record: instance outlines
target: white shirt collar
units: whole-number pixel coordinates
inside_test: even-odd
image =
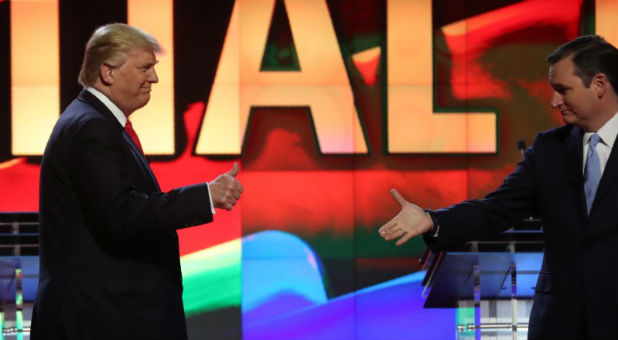
[[[618,131],[618,112],[609,120],[596,132],[600,137],[603,143],[611,149],[613,147]],[[584,140],[583,138],[584,145],[587,145],[589,141],[591,136],[595,132],[589,132],[584,134]]]
[[[121,110],[104,94],[93,87],[89,86],[85,88],[85,89],[95,96],[98,99],[109,109],[122,126],[124,128],[127,122],[127,118]]]

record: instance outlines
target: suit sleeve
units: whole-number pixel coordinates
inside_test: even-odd
[[[536,207],[537,189],[535,174],[537,163],[534,150],[541,141],[543,135],[537,135],[533,143],[515,169],[498,189],[479,200],[468,200],[446,208],[430,211],[440,225],[438,238],[427,234],[423,236],[426,243],[430,248],[441,248],[460,244],[470,240],[481,240],[500,233],[516,224]]]
[[[92,119],[76,128],[71,159],[71,168],[73,183],[83,205],[84,216],[89,219],[88,224],[97,226],[102,231],[106,231],[115,236],[128,237],[139,235],[164,233],[181,228],[211,222],[213,218],[209,202],[208,190],[205,183],[177,188],[166,193],[158,192],[144,192],[146,180],[134,160],[130,157],[122,136],[122,131],[105,119]]]

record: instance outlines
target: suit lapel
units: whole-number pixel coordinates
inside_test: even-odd
[[[612,148],[609,158],[607,162],[601,178],[593,204],[591,208],[591,214],[594,212],[595,208],[598,204],[603,198],[616,181],[618,176],[618,137],[617,137]]]
[[[117,127],[122,131],[123,138],[128,145],[132,153],[134,158],[140,165],[145,172],[149,175],[150,179],[157,191],[161,191],[156,179],[147,161],[140,151],[139,151],[130,137],[126,132],[120,123],[108,108],[101,101],[88,91],[84,89],[80,93],[78,99],[86,102],[108,119],[114,122]]]
[[[578,214],[581,219],[581,225],[584,225],[587,215],[587,211],[584,187],[584,181],[582,169],[583,155],[583,134],[581,129],[577,127],[573,127],[567,142],[566,153],[565,159],[567,163],[565,168],[568,173],[575,203],[578,210]],[[581,229],[575,232],[580,233]]]
[[[125,130],[120,123],[108,108],[97,98],[93,94],[88,91],[84,89],[79,93],[78,99],[87,103],[109,120],[111,120],[118,129]]]
[[[134,143],[131,138],[126,131],[123,131],[123,136],[126,142],[129,146],[132,152],[133,156],[136,160],[142,167],[149,176],[153,184],[156,189],[156,191],[160,191],[160,186],[159,188],[158,182],[147,161],[144,156]]]

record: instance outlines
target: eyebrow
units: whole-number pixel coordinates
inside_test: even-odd
[[[559,92],[564,91],[570,89],[570,87],[560,83],[554,83],[550,82],[550,85],[554,90]]]
[[[136,67],[140,68],[147,67],[152,67],[158,64],[159,62],[159,60],[155,60],[153,63],[149,62],[142,64],[140,64]]]

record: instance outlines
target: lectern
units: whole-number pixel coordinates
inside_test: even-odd
[[[493,239],[468,242],[466,245],[444,250],[436,253],[426,252],[422,262],[428,269],[423,282],[426,296],[425,308],[457,308],[457,339],[481,339],[481,334],[500,339],[526,337],[528,321],[537,278],[542,264],[543,251],[542,230],[538,229],[526,230],[512,229]]]
[[[28,336],[33,302],[35,297],[38,281],[38,269],[39,265],[38,250],[38,213],[0,213],[0,339],[20,339]]]

